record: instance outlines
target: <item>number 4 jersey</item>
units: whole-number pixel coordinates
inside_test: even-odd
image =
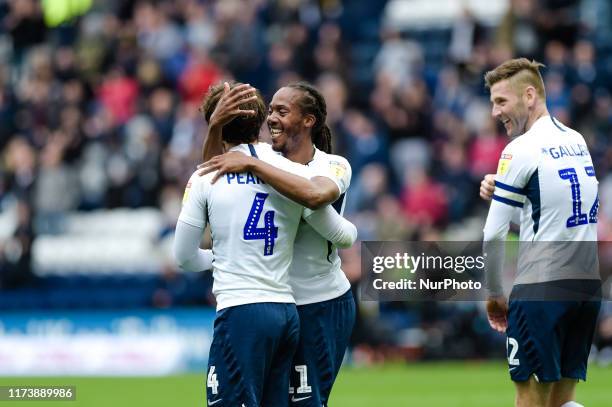
[[[212,174],[201,177],[196,173],[191,177],[186,189],[179,221],[201,228],[210,223],[214,254],[213,273],[214,280],[213,293],[217,300],[217,310],[232,306],[261,302],[295,303],[288,279],[288,272],[293,256],[293,245],[299,222],[303,214],[303,207],[283,196],[253,174],[248,173],[228,173],[219,178],[215,184],[211,184]],[[262,143],[246,145],[242,144],[231,149],[257,158],[285,171],[307,178],[325,176],[335,181],[329,172],[319,173],[305,166],[291,162],[273,151],[270,145]]]
[[[495,219],[508,211],[500,206],[521,208],[520,221],[520,238],[522,249],[534,248],[527,256],[519,255],[519,274],[515,283],[529,283],[577,278],[598,278],[596,270],[596,253],[591,253],[585,261],[581,270],[571,267],[564,268],[559,258],[571,259],[587,253],[581,252],[583,245],[569,242],[597,242],[598,185],[591,157],[583,137],[577,132],[563,125],[551,116],[544,116],[537,120],[527,132],[513,140],[502,152],[495,181],[495,191],[485,230],[485,241],[503,239],[507,230],[507,220]],[[547,250],[542,250],[543,243],[524,244],[523,242],[555,242],[545,245]]]

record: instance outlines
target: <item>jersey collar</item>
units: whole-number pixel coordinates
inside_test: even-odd
[[[322,157],[324,153],[315,146],[313,146],[314,150],[314,153],[312,159],[305,165],[309,165],[318,159]]]
[[[535,121],[532,125],[529,131],[532,132],[535,128],[539,128],[547,125],[547,124],[551,123],[552,116],[548,114],[543,116],[542,116]]]

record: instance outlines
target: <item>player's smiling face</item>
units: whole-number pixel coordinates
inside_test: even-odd
[[[304,130],[303,123],[304,118],[297,103],[299,99],[302,95],[300,91],[292,88],[283,87],[276,92],[273,97],[268,110],[267,122],[271,136],[273,149],[286,155],[294,145],[298,135]]]
[[[529,113],[520,92],[516,90],[512,83],[508,80],[503,80],[494,84],[491,88],[491,95],[490,99],[493,105],[492,110],[493,117],[501,122],[504,126],[509,137],[513,138],[523,134],[526,130],[526,125],[529,117]]]

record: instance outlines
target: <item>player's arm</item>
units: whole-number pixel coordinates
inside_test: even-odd
[[[502,280],[502,273],[505,255],[505,242],[508,231],[511,218],[514,211],[512,207],[493,199],[485,224],[484,233],[483,251],[485,259],[485,285],[488,291],[487,308],[487,314],[489,323],[492,328],[501,333],[505,332],[507,325],[507,301],[503,293]]]
[[[480,196],[483,200],[490,201],[495,190],[495,174],[486,174],[481,182],[480,189]]]
[[[206,196],[209,185],[207,180],[200,179],[195,173],[191,178],[187,185],[183,199],[183,205],[177,223],[173,248],[173,252],[178,265],[182,269],[189,271],[198,271],[207,270],[212,268],[212,252],[200,249],[199,247],[205,227],[207,223]]]
[[[483,248],[485,254],[486,280],[486,286],[490,297],[504,296],[501,283],[501,271],[503,267],[505,243],[511,221],[514,211],[513,207],[501,202],[495,200],[491,203],[484,229]]]
[[[304,209],[303,216],[320,235],[338,248],[347,248],[353,245],[357,237],[357,230],[355,226],[341,215],[340,209],[344,202],[336,200],[335,203],[340,205],[332,210],[332,206],[314,211],[308,209]],[[327,155],[325,160],[315,160],[310,167],[317,172],[327,172],[333,176],[335,182],[340,190],[341,197],[338,199],[343,200],[351,181],[352,173],[352,169],[349,163],[344,157],[333,155]],[[331,236],[327,230],[320,231],[314,223],[319,222],[323,222],[326,227],[337,228],[336,232],[332,231]],[[314,218],[309,220],[310,215]],[[317,217],[321,217],[320,221]]]
[[[209,125],[206,136],[202,151],[202,158],[204,162],[211,158],[224,153],[224,149],[222,141],[222,127],[214,127]]]
[[[202,237],[204,229],[186,223],[179,220],[176,226],[173,250],[175,258],[179,267],[186,271],[202,271],[212,269],[213,255],[211,250],[204,250],[199,247]]]
[[[309,179],[281,169],[260,160],[255,159],[251,161],[251,172],[252,172],[271,186],[280,193],[290,199],[312,210],[316,210],[337,200],[340,194],[340,188],[332,179],[325,176],[315,176]]]
[[[484,200],[491,201],[495,190],[495,174],[486,174],[481,182],[480,189],[480,197]],[[511,223],[519,225],[520,223],[520,210],[517,208],[515,208],[512,216]]]
[[[315,176],[309,179],[297,174],[301,171],[290,172],[267,163],[263,161],[238,152],[230,152],[215,157],[199,166],[198,174],[203,175],[214,171],[218,171],[212,180],[213,184],[218,178],[227,173],[251,172],[260,178],[284,196],[310,209],[318,209],[336,200],[340,194],[340,187],[331,177],[323,176]],[[299,164],[292,163],[296,166],[306,167]]]
[[[499,201],[493,200],[488,214],[484,230],[484,234],[483,251],[485,255],[485,284],[488,291],[487,310],[487,314],[489,323],[492,328],[501,333],[505,332],[507,325],[507,301],[503,293],[502,280],[502,273],[505,255],[505,242],[512,217],[514,211],[513,207]]]
[[[317,233],[337,247],[342,248],[347,248],[353,245],[357,238],[357,229],[355,225],[338,214],[332,206],[327,206],[325,208],[313,211],[308,209],[304,210],[303,218],[310,224]]]
[[[240,105],[246,102],[255,101],[257,98],[255,94],[256,89],[247,84],[242,84],[230,89],[229,83],[225,81],[223,93],[209,119],[207,135],[203,146],[202,155],[203,161],[205,162],[218,155],[223,154],[224,151],[222,137],[222,127],[238,116],[251,116],[257,113],[253,110],[240,109]]]
[[[486,286],[489,292],[489,297],[496,297],[503,296],[503,292],[501,284],[501,274],[505,252],[505,241],[508,233],[509,227],[515,213],[515,209],[522,207],[526,199],[525,193],[520,189],[514,186],[506,184],[500,181],[495,181],[496,187],[488,214],[484,229],[483,248],[486,255],[485,259],[486,275]]]
[[[495,178],[495,188],[492,197],[492,201],[484,228],[483,250],[485,255],[486,285],[489,295],[487,303],[487,312],[490,325],[499,332],[505,332],[507,325],[507,301],[503,292],[501,279],[505,254],[505,243],[510,223],[517,208],[522,208],[526,199],[524,188],[537,165],[537,161],[529,149],[512,142],[504,151],[500,159],[497,174]]]

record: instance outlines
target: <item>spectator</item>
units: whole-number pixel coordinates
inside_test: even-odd
[[[423,168],[415,168],[408,176],[401,195],[402,199],[402,205],[404,214],[410,222],[419,226],[424,226],[443,225],[448,219],[448,198],[447,193],[443,185],[430,178]]]

